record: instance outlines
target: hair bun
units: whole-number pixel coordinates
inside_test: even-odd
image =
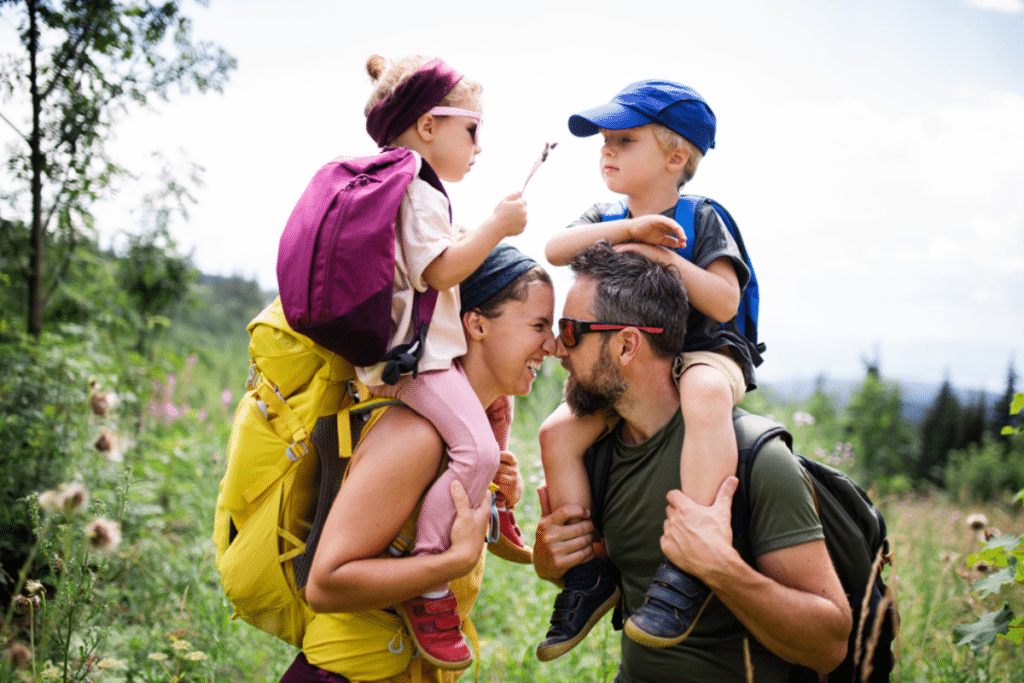
[[[389,63],[387,59],[377,54],[374,54],[367,60],[366,67],[367,72],[371,80],[375,82],[380,78],[389,67]]]

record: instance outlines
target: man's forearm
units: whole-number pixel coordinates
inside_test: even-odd
[[[702,577],[721,600],[764,646],[788,662],[806,666],[822,674],[832,671],[844,659],[851,625],[849,609],[844,597],[829,596],[824,586],[819,593],[786,586],[769,576],[775,568],[770,557],[759,572],[736,555],[734,559]]]

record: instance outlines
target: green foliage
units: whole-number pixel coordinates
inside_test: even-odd
[[[42,328],[42,309],[67,272],[58,264],[68,262],[82,237],[94,231],[91,205],[132,175],[107,155],[106,144],[124,115],[167,99],[175,86],[180,92],[221,90],[236,60],[206,41],[193,44],[191,19],[183,15],[177,2],[123,4],[112,0],[91,1],[71,0],[56,3],[27,0],[0,3],[3,19],[18,25],[19,51],[1,55],[0,88],[6,110],[0,117],[21,139],[8,149],[0,191],[0,211],[9,214],[4,223],[27,225],[30,237],[18,265],[27,298],[28,332],[37,337]],[[181,197],[183,186],[167,174],[160,180],[169,193]],[[54,243],[67,247],[56,259],[45,251]],[[50,231],[56,234],[54,241],[45,239]]]
[[[845,430],[857,459],[856,470],[868,481],[911,472],[912,434],[902,416],[902,391],[898,384],[883,381],[876,365],[869,365],[864,382],[851,399],[846,411]]]

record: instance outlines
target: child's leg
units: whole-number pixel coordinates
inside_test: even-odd
[[[584,464],[584,455],[588,447],[600,437],[607,427],[605,418],[599,414],[576,418],[563,402],[543,423],[539,436],[542,461],[551,509],[555,510],[566,504],[577,504],[589,511],[592,501],[590,484]],[[566,653],[582,640],[605,613],[614,607],[621,593],[596,558],[568,569],[563,578],[566,587],[556,596],[550,627],[543,642],[539,644],[535,654],[543,661],[548,661]]]
[[[565,403],[561,403],[542,425],[539,434],[541,456],[551,509],[555,510],[566,504],[575,503],[589,510],[591,503],[590,483],[583,463],[585,451],[602,435],[606,427],[605,419],[599,414],[575,417]]]
[[[494,476],[500,463],[498,446],[485,412],[458,362],[446,370],[420,373],[418,377],[405,376],[394,387],[381,389],[380,393],[398,398],[433,424],[446,444],[450,461],[447,468],[428,490],[424,498],[417,525],[417,535],[413,554],[436,554],[444,551],[450,545],[450,528],[455,516],[454,504],[451,499],[450,484],[456,477],[462,482],[470,499],[474,504],[482,498]]]
[[[719,369],[705,364],[691,365],[680,377],[680,398],[685,429],[680,465],[681,491],[699,504],[708,506],[713,503],[722,481],[736,471],[738,457],[735,433],[732,420],[733,393],[728,380]]]
[[[680,399],[685,429],[680,464],[681,490],[699,504],[711,505],[723,480],[735,472],[738,458],[735,434],[732,422],[732,407],[744,397],[745,385],[740,367],[728,355],[712,352],[696,352],[683,355],[680,382]],[[666,558],[655,574],[643,605],[631,615],[625,627],[626,636],[647,647],[671,647],[681,642],[688,636],[710,599],[711,591],[701,580],[680,570]]]

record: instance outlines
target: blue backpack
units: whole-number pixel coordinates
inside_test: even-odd
[[[742,294],[735,319],[727,323],[722,323],[723,327],[734,323],[738,330],[749,342],[755,367],[763,362],[761,356],[766,349],[766,345],[758,340],[757,326],[759,306],[759,287],[755,272],[738,227],[728,211],[720,204],[712,199],[696,195],[682,195],[677,203],[674,219],[683,227],[687,238],[687,246],[675,250],[685,259],[693,263],[693,252],[694,238],[703,206],[707,203],[716,211],[735,241],[750,272],[750,278]],[[627,203],[623,200],[609,208],[603,216],[602,221],[620,220],[627,216],[628,210]]]

